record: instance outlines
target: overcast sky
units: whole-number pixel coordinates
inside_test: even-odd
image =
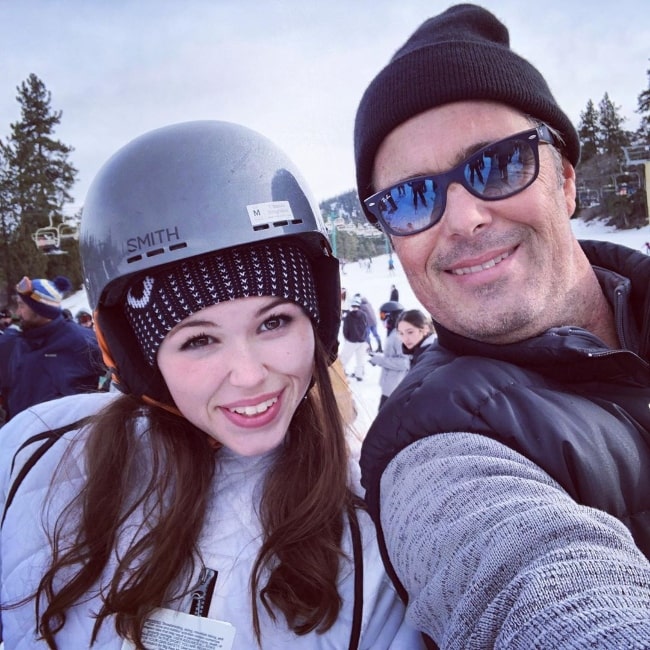
[[[146,131],[175,122],[199,119],[218,119],[238,122],[261,132],[285,150],[301,170],[319,201],[354,187],[352,136],[355,109],[367,84],[422,21],[453,4],[431,0],[155,0],[0,0],[0,139],[8,136],[10,124],[21,118],[16,89],[32,72],[39,75],[52,95],[52,108],[64,112],[55,136],[75,149],[70,159],[80,172],[73,191],[76,207],[81,207],[90,181],[106,159],[126,142]],[[637,97],[647,87],[650,52],[650,23],[647,0],[544,0],[533,3],[516,0],[486,0],[482,4],[493,11],[510,29],[512,47],[541,70],[561,106],[576,124],[589,98],[597,105],[606,91],[627,119],[624,128],[638,128]]]

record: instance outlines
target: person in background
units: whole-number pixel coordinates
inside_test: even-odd
[[[490,11],[472,4],[459,4],[423,22],[371,82],[361,98],[355,121],[355,156],[358,194],[368,220],[383,228],[417,298],[432,317],[438,337],[381,408],[363,443],[361,466],[367,501],[385,547],[387,565],[408,601],[407,619],[444,648],[644,648],[650,638],[650,408],[650,259],[642,253],[606,242],[577,242],[569,222],[577,204],[575,168],[580,156],[580,138],[537,69],[510,48],[508,30]],[[405,200],[394,213],[381,213],[378,202],[408,180],[426,183],[428,208],[416,210]],[[484,185],[468,182],[474,161],[483,160]],[[509,159],[502,175],[498,169],[499,152]]]
[[[96,648],[114,650],[155,647],[161,631],[175,648],[181,639],[200,637],[202,646],[248,650],[352,648],[408,650],[421,647],[421,636],[403,623],[404,608],[383,569],[372,522],[362,505],[328,369],[335,357],[340,314],[339,266],[331,251],[317,205],[287,156],[260,134],[230,122],[202,121],[172,125],[144,134],[118,151],[99,171],[86,197],[79,238],[87,293],[119,393],[77,395],[30,408],[3,428],[0,438],[0,492],[3,496],[4,520],[0,537],[3,635],[7,648]],[[153,228],[170,235],[162,250],[158,240],[138,256],[108,242],[126,240]],[[50,431],[51,446],[33,465],[33,435]],[[275,226],[281,206],[285,225]]]
[[[17,301],[16,312],[20,319],[21,331],[18,336],[4,337],[0,344],[0,387],[7,421],[29,406],[63,396],[97,390],[100,378],[105,372],[100,351],[96,339],[85,336],[74,322],[64,319],[60,302],[71,287],[70,281],[62,275],[52,280],[44,279],[31,279],[26,276],[16,285]]]
[[[371,336],[375,339],[376,345],[375,352],[382,352],[382,341],[377,329],[377,316],[373,307],[367,298],[358,293],[354,296],[360,303],[360,308],[366,317],[367,322],[366,339],[368,350],[372,351]]]
[[[11,323],[11,318],[12,316],[10,310],[5,308],[0,310],[0,332],[4,333],[4,331]]]
[[[7,421],[7,413],[4,406],[5,397],[3,395],[1,383],[1,378],[8,375],[8,370],[9,354],[12,349],[12,344],[8,342],[12,337],[20,333],[20,327],[18,324],[18,317],[7,308],[0,310],[0,427]],[[5,389],[6,394],[9,389]],[[2,344],[9,343],[6,345]]]
[[[395,285],[393,284],[392,283],[390,290],[390,294],[389,301],[398,302],[399,302],[399,292]]]
[[[389,301],[380,306],[380,317],[386,328],[384,352],[369,352],[369,363],[374,366],[379,366],[381,370],[379,383],[381,391],[379,410],[405,376],[409,368],[409,357],[403,352],[397,331],[395,326],[404,308],[399,302]]]
[[[436,334],[431,318],[423,312],[418,309],[404,310],[398,317],[396,329],[402,344],[402,350],[404,354],[409,355],[411,369],[416,362],[421,353],[436,340]]]
[[[354,371],[348,375],[358,381],[362,381],[364,376],[364,370],[365,356],[368,348],[367,337],[367,320],[365,315],[361,308],[361,303],[359,298],[353,297],[350,303],[350,309],[343,321],[342,326],[343,344],[339,356],[340,362],[346,373],[349,362],[354,358]]]
[[[19,323],[19,317],[6,307],[0,311],[0,334],[4,334],[13,335],[17,334],[21,331]]]
[[[75,321],[81,326],[88,329],[93,329],[94,325],[92,315],[87,311],[82,309],[78,311],[75,315]]]
[[[349,310],[347,291],[345,287],[341,287],[341,315],[343,319],[346,316]]]

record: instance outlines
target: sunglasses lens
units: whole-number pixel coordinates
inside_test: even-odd
[[[474,196],[487,201],[504,199],[514,195],[526,188],[535,180],[539,169],[537,154],[538,141],[534,131],[513,136],[492,144],[478,151],[457,167],[443,174],[415,179],[395,185],[367,199],[364,204],[377,218],[387,232],[397,236],[415,234],[427,229],[436,224],[441,218],[445,209],[447,188],[452,181],[459,183]]]
[[[418,179],[395,186],[385,191],[374,211],[390,232],[394,234],[413,234],[427,228],[440,219],[442,212],[442,201],[443,195],[440,191],[436,182],[431,179]]]
[[[496,200],[509,197],[526,188],[535,178],[538,171],[534,147],[532,143],[522,138],[512,138],[497,143],[483,150],[465,163],[464,174],[466,188],[475,195],[486,200]]]

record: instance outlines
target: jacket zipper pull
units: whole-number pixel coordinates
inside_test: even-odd
[[[201,617],[207,617],[217,579],[218,572],[204,566],[200,573],[198,585],[192,590],[191,599],[190,614]]]

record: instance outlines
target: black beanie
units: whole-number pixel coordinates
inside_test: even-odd
[[[276,296],[288,299],[300,305],[316,325],[320,321],[315,284],[308,256],[297,246],[281,242],[264,243],[227,249],[185,260],[133,282],[126,295],[124,306],[125,314],[148,363],[154,367],[157,352],[165,336],[174,326],[193,313],[220,302],[255,296]]]
[[[564,140],[563,152],[574,166],[579,162],[580,144],[577,132],[569,119],[559,107],[541,74],[528,62],[510,49],[508,29],[489,11],[472,4],[459,4],[424,22],[395,54],[387,65],[372,81],[362,97],[356,116],[354,138],[358,195],[361,201],[381,188],[371,188],[372,169],[377,151],[386,136],[399,125],[422,112],[451,102],[473,100],[491,100],[513,107],[544,122],[558,131]]]

